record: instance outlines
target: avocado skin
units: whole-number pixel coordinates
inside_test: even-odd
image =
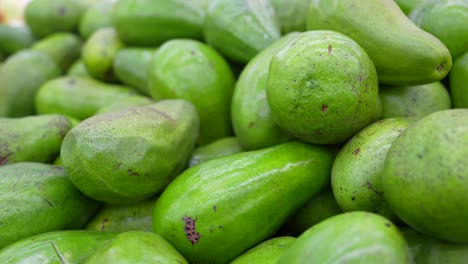
[[[260,150],[245,152],[209,161],[187,169],[174,180],[164,191],[156,203],[153,215],[153,231],[165,238],[191,263],[227,263],[248,249],[273,235],[293,212],[313,196],[321,191],[328,183],[333,158],[333,154],[326,148],[295,141]]]
[[[275,264],[280,257],[284,250],[297,239],[293,237],[284,236],[270,239],[263,242],[241,255],[232,261],[231,264],[248,264],[252,263],[259,264]]]
[[[0,226],[0,249],[14,242],[34,235],[56,230],[79,229],[89,220],[99,207],[99,203],[90,199],[84,195],[71,183],[65,170],[61,167],[46,164],[26,162],[23,162],[0,167],[0,222],[9,224]],[[0,263],[10,263],[4,261],[4,252],[0,251]],[[22,255],[18,251],[18,256]]]
[[[63,73],[67,71],[70,66],[80,57],[81,53],[81,40],[75,35],[71,33],[54,33],[43,39],[39,41],[32,46],[32,50],[36,50],[44,53],[50,56],[54,61],[61,69]]]
[[[61,147],[61,156],[64,166],[69,173],[71,181],[86,195],[96,200],[112,204],[130,204],[147,199],[161,192],[178,173],[185,167],[199,134],[199,120],[196,110],[192,104],[184,100],[165,100],[148,106],[130,108],[94,116],[83,121],[67,133]]]
[[[247,63],[259,52],[273,43],[281,37],[279,20],[275,13],[269,1],[245,0],[213,0],[209,6],[204,23],[203,31],[206,43],[218,50],[222,55],[231,60],[242,63]]]
[[[348,0],[316,0],[309,4],[308,30],[335,30],[348,36],[360,44],[366,51],[375,65],[380,83],[388,85],[417,85],[440,81],[448,74],[452,65],[452,60],[449,50],[439,39],[417,27],[403,12],[393,0],[358,1]],[[364,17],[376,18],[369,21]],[[379,12],[379,16],[375,16],[375,12]]]
[[[148,47],[160,45],[168,40],[177,38],[194,39],[202,39],[202,26],[205,14],[204,3],[205,0],[187,1],[169,0],[119,0],[113,8],[112,17],[113,24],[123,42],[130,46],[144,46]]]
[[[452,101],[454,108],[468,108],[468,51],[465,54],[455,61],[454,65],[450,74],[450,88]]]
[[[239,139],[241,146],[247,150],[254,150],[269,147],[289,141],[292,137],[282,130],[275,122],[271,113],[271,109],[268,103],[266,93],[269,69],[271,60],[275,53],[279,51],[294,39],[300,33],[294,32],[284,36],[262,51],[251,60],[242,71],[236,83],[231,104],[231,112],[232,122],[235,134]]]
[[[31,263],[82,263],[99,248],[105,245],[114,239],[118,235],[116,233],[108,232],[88,231],[78,230],[69,230],[65,231],[55,231],[41,234],[26,238],[10,245],[0,251],[0,263],[18,264]]]
[[[135,48],[124,48],[119,50],[116,54],[114,59],[113,64],[114,75],[123,83],[134,88],[144,95],[149,95],[148,81],[149,75],[149,71],[152,59],[154,55],[157,50],[156,48]]]
[[[117,1],[115,0],[100,0],[95,3],[88,8],[84,13],[80,21],[79,27],[79,31],[80,35],[83,39],[87,39],[96,31],[101,28],[110,27],[112,26],[112,11],[114,6]]]
[[[29,28],[25,26],[12,26],[4,24],[0,24],[0,52],[6,55],[10,55],[15,53],[21,50],[26,49],[33,45],[35,43],[36,39],[32,34]]]
[[[189,167],[192,167],[201,163],[214,159],[235,154],[244,151],[240,145],[239,140],[235,137],[226,137],[213,142],[204,146],[199,147],[194,150],[189,161]]]
[[[57,115],[40,115],[18,118],[0,118],[0,166],[13,163],[29,161],[32,162],[52,162],[58,156],[62,141],[66,134],[72,128],[72,123],[65,116]]]
[[[386,218],[376,214],[358,211],[359,212],[349,212],[337,215],[327,219],[318,224],[311,227],[286,249],[277,263],[282,264],[319,263],[347,263],[351,264],[366,263],[379,263],[392,264],[396,263],[407,264],[411,263],[411,256],[407,244],[405,240],[397,228]]]
[[[91,264],[114,263],[124,264],[145,263],[166,263],[189,264],[180,253],[179,253],[165,240],[160,236],[152,232],[138,231],[130,231],[118,235],[114,240],[99,249],[84,262],[84,264]]]
[[[23,50],[9,57],[2,65],[0,69],[0,117],[21,117],[35,114],[34,99],[40,86],[49,80],[59,76],[61,71],[54,61],[48,55],[38,51],[28,50]]]
[[[42,85],[37,93],[35,100],[36,109],[38,114],[49,114],[53,113],[65,115],[73,117],[79,120],[85,119],[94,115],[99,109],[112,103],[115,101],[135,95],[135,91],[128,87],[120,85],[115,85],[101,82],[90,78],[73,76],[67,76],[54,79]]]
[[[468,204],[466,200],[468,189],[468,174],[467,168],[468,144],[468,109],[450,109],[433,113],[415,122],[399,135],[388,151],[382,176],[382,185],[386,200],[390,208],[403,221],[418,231],[441,240],[458,243],[468,243]]]

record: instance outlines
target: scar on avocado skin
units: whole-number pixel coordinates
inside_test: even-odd
[[[328,45],[328,56],[330,56],[332,52],[332,45]]]
[[[352,154],[356,156],[357,155],[360,153],[360,148],[355,149],[352,153],[354,153]]]
[[[192,245],[196,244],[199,240],[201,235],[199,234],[201,233],[196,232],[196,223],[197,219],[194,219],[190,217],[184,216],[181,220],[185,222],[184,229],[184,231],[188,240],[189,240]]]
[[[109,220],[108,218],[104,218],[102,222],[101,223],[101,231],[104,231],[105,230],[105,226],[106,224]]]

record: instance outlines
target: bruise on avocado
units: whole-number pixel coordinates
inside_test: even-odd
[[[201,233],[196,232],[196,223],[197,219],[194,219],[190,217],[185,216],[182,219],[185,223],[184,227],[184,231],[188,240],[189,240],[192,245],[196,244],[199,240],[201,235],[199,234]]]

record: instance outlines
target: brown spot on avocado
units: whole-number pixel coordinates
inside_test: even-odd
[[[321,110],[323,112],[327,112],[328,110],[328,106],[326,105],[322,105]]]
[[[134,171],[134,170],[130,168],[128,169],[127,170],[127,174],[131,176],[137,177],[141,175],[139,173]]]
[[[49,199],[45,198],[44,199],[50,207],[56,207],[54,205]]]
[[[379,191],[376,189],[375,188],[372,184],[371,182],[367,181],[365,185],[368,189],[372,191],[377,195],[382,198],[383,198],[383,192]]]
[[[250,122],[248,127],[251,128],[256,124],[254,122]]]
[[[387,222],[385,224],[386,227],[390,227],[393,225],[391,223]]]
[[[328,56],[331,56],[332,50],[332,46],[330,45],[328,45]]]
[[[437,70],[439,71],[443,69],[443,64],[441,64],[437,66]]]
[[[64,7],[60,7],[57,11],[59,16],[63,16],[67,13],[67,9]]]
[[[196,223],[197,219],[194,219],[190,217],[184,216],[181,220],[185,222],[184,229],[184,231],[186,235],[187,238],[192,245],[196,244],[199,240],[201,236],[197,231],[196,233]]]
[[[215,204],[213,207],[214,208],[212,208],[214,212],[217,212],[217,208]]]
[[[12,153],[7,153],[6,155],[2,156],[0,156],[0,166],[5,165],[7,164],[12,155]]]
[[[357,155],[360,153],[360,148],[355,149],[352,153],[352,154],[356,156]]]
[[[108,218],[104,218],[101,223],[101,231],[104,231],[105,229],[105,227],[106,223],[110,220]]]

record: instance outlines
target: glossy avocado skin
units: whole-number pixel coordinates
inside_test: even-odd
[[[152,232],[138,231],[130,231],[118,235],[116,238],[106,245],[99,249],[84,262],[84,264],[121,263],[119,264],[148,263],[166,263],[189,264],[180,253],[179,253],[162,237]]]
[[[112,16],[114,26],[117,31],[120,38],[127,44],[131,46],[157,46],[171,39],[177,38],[198,39],[202,39],[202,26],[205,13],[205,0],[188,1],[168,0],[120,0],[115,5],[113,9]]]
[[[409,18],[419,27],[425,31],[435,36],[447,46],[454,61],[468,51],[468,27],[466,26],[468,19],[468,2],[464,0],[427,0],[412,11]]]
[[[220,139],[209,144],[201,147],[196,148],[193,152],[189,161],[189,167],[191,167],[210,160],[218,158],[235,154],[244,151],[240,145],[239,140],[235,137],[228,137],[226,138]]]
[[[243,252],[274,234],[289,215],[328,184],[333,156],[327,148],[296,142],[291,142],[260,150],[245,152],[205,162],[183,172],[166,188],[156,203],[153,216],[153,231],[165,238],[191,263],[226,263],[238,256]]]
[[[130,204],[147,199],[161,192],[178,173],[185,167],[199,134],[199,120],[196,110],[192,104],[184,100],[165,100],[148,106],[130,108],[94,116],[83,121],[67,133],[61,148],[61,156],[64,166],[69,173],[71,181],[86,195],[96,200],[114,204]]]
[[[118,100],[132,96],[137,93],[130,88],[125,86],[109,84],[85,77],[71,76],[64,76],[50,81],[41,86],[36,96],[35,101],[36,109],[39,114],[47,114],[54,113],[61,114],[73,117],[77,119],[82,120],[92,116],[101,108],[110,104]]]
[[[468,204],[466,200],[468,189],[468,174],[467,168],[468,144],[468,109],[451,109],[433,113],[419,120],[406,129],[394,142],[388,151],[382,176],[382,185],[386,200],[390,208],[400,219],[418,231],[438,239],[458,243],[468,243]]]
[[[100,210],[89,222],[86,226],[86,230],[106,231],[115,232],[124,232],[133,230],[148,231],[152,231],[152,214],[155,202],[158,198],[151,198],[151,199],[128,205],[119,205],[105,204]]]
[[[387,219],[379,215],[367,212],[348,212],[331,217],[312,227],[305,232],[292,244],[287,248],[277,263],[282,264],[319,263],[348,263],[352,264],[365,263],[384,263],[388,264],[399,263],[411,263],[411,256],[407,244],[398,229]]]
[[[308,30],[335,30],[348,36],[360,44],[366,51],[375,65],[380,83],[390,85],[417,85],[439,81],[445,77],[451,68],[452,60],[450,53],[446,46],[437,38],[414,25],[393,0],[361,1],[357,2],[350,0],[317,0],[310,3],[309,7]],[[376,19],[369,21],[362,17],[371,17]],[[379,12],[379,16],[375,16],[375,12]]]
[[[282,33],[285,34],[296,31],[300,31],[301,32],[306,31],[308,11],[309,0],[271,0],[270,2],[276,13],[280,21]]]
[[[85,65],[88,73],[94,78],[103,81],[112,82],[116,82],[117,80],[114,74],[113,67],[113,62],[117,52],[126,45],[121,40],[114,28],[110,27],[106,27],[97,30],[88,38],[83,47],[82,58],[83,62]]]
[[[105,245],[114,239],[118,235],[116,233],[108,232],[88,231],[78,230],[56,231],[41,234],[26,238],[8,246],[0,251],[0,263],[18,264],[35,263],[71,263],[75,264],[82,263],[99,248]]]
[[[59,76],[61,71],[54,61],[48,55],[38,51],[29,50],[25,50],[16,53],[8,58],[2,65],[0,69],[0,100],[0,117],[21,117],[31,115],[35,113],[34,98],[40,86],[49,80]]]
[[[468,108],[468,84],[467,86],[468,80],[468,51],[465,54],[455,61],[452,71],[450,73],[450,88],[452,101],[454,108]]]
[[[236,83],[231,104],[231,114],[234,131],[239,140],[242,147],[247,150],[254,150],[269,147],[289,141],[292,137],[282,130],[275,122],[271,113],[271,109],[267,100],[266,90],[271,60],[275,53],[284,47],[300,33],[294,32],[284,36],[262,51],[251,60],[242,71]]]
[[[28,162],[23,162],[0,167],[0,222],[9,224],[0,226],[0,249],[16,241],[35,235],[57,230],[74,229],[79,229],[89,220],[99,207],[99,203],[90,199],[82,194],[70,181],[67,174],[62,167],[45,164]],[[0,253],[0,263],[10,263],[4,261],[3,253]]]
[[[259,52],[273,43],[281,37],[279,20],[275,13],[269,1],[245,0],[215,0],[209,5],[204,24],[203,31],[206,43],[218,50],[222,55],[231,60],[242,63],[247,63]]]
[[[149,75],[149,71],[152,59],[154,54],[157,50],[156,48],[124,48],[119,50],[116,54],[113,62],[113,66],[114,74],[121,82],[138,90],[141,94],[145,95],[149,95],[148,81]]]
[[[246,252],[241,255],[232,261],[231,264],[248,264],[252,263],[261,264],[275,264],[278,260],[286,248],[293,243],[297,239],[294,237],[283,236],[285,237],[278,237],[267,240],[263,242]]]
[[[164,99],[184,99],[191,102],[196,108],[200,118],[200,136],[198,140],[198,145],[204,145],[219,139],[232,135],[230,112],[230,104],[235,83],[233,74],[226,60],[215,50],[209,46],[201,42],[193,40],[182,40],[171,40],[162,45],[154,55],[149,71],[149,90],[153,99],[157,101]]]
[[[72,124],[65,116],[57,115],[41,115],[18,118],[0,118],[0,166],[13,163],[26,161],[35,162],[50,162],[58,156],[62,141],[66,133],[71,129]]]
[[[101,28],[110,27],[112,26],[112,11],[114,6],[117,1],[115,0],[100,0],[90,6],[84,13],[80,21],[79,28],[79,33],[83,39],[87,39],[96,31]]]

